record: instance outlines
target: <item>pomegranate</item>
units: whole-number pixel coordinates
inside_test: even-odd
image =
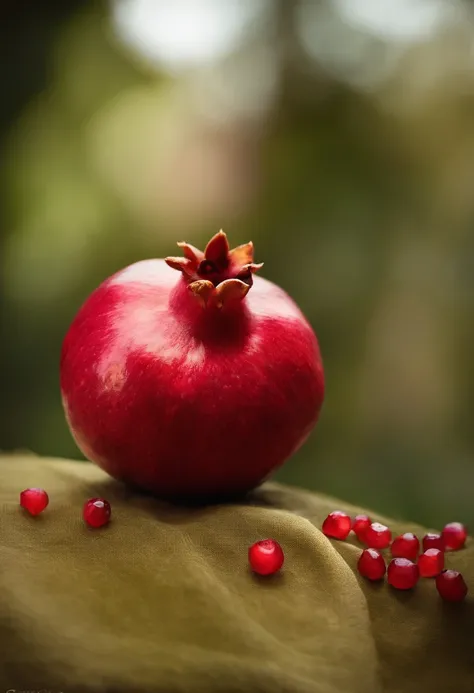
[[[221,231],[211,239],[203,253],[187,243],[177,243],[185,256],[144,260],[125,268],[103,282],[82,305],[64,340],[61,357],[60,378],[63,406],[72,435],[83,454],[114,477],[164,497],[187,497],[233,495],[255,488],[301,446],[317,422],[324,395],[324,378],[319,346],[313,330],[293,300],[280,287],[254,274],[263,266],[254,263],[252,242],[230,249],[226,235]]]

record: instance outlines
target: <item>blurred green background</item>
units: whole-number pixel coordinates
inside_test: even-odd
[[[280,479],[434,526],[456,519],[474,525],[474,167],[474,9],[470,2],[439,0],[125,0],[110,2],[8,2],[0,11],[1,257],[2,413],[0,419],[0,449],[30,449],[41,454],[80,457],[65,425],[59,396],[58,363],[62,338],[82,300],[109,274],[138,259],[174,254],[177,239],[201,246],[221,227],[234,245],[253,239],[257,261],[265,261],[264,276],[282,285],[302,307],[317,331],[325,363],[328,391],[320,424],[309,442],[278,475]]]

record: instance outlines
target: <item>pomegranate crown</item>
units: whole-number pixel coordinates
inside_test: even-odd
[[[183,251],[184,257],[168,257],[164,260],[171,267],[182,272],[184,278],[188,283],[188,289],[203,306],[214,305],[220,308],[229,301],[242,300],[247,294],[253,283],[253,274],[262,267],[263,263],[257,264],[253,262],[254,249],[252,241],[231,250],[226,235],[221,229],[208,243],[204,252],[185,242],[181,242],[177,244]]]

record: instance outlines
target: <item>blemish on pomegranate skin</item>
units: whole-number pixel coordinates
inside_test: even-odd
[[[126,380],[126,376],[124,368],[120,364],[116,363],[112,363],[108,368],[104,375],[103,380],[104,389],[108,391],[114,391],[119,392],[122,388]]]
[[[186,366],[197,366],[201,364],[205,361],[206,351],[204,345],[201,343],[196,342],[189,350],[186,356],[184,364]]]
[[[259,333],[252,333],[250,337],[247,342],[246,349],[247,353],[251,355],[251,354],[258,353],[261,347],[263,340]]]

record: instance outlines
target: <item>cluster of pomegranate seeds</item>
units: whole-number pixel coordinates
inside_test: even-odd
[[[38,515],[45,510],[49,503],[49,497],[45,490],[40,488],[28,488],[21,492],[20,497],[20,505],[30,514],[34,516]]]
[[[83,509],[83,519],[90,527],[97,528],[104,526],[109,522],[111,515],[111,507],[109,502],[102,498],[92,498],[85,502]],[[20,493],[20,506],[34,516],[39,514],[49,505],[49,497],[45,490],[40,488],[28,488]]]
[[[108,501],[102,498],[92,498],[85,502],[83,509],[83,516],[84,520],[90,527],[99,528],[105,525],[109,522],[111,515],[111,507]]]
[[[393,587],[400,590],[413,589],[420,577],[435,578],[436,588],[442,599],[453,602],[464,600],[468,592],[468,588],[461,573],[444,569],[444,550],[454,551],[463,548],[467,538],[467,530],[461,523],[455,522],[446,525],[441,534],[427,533],[422,540],[423,553],[419,556],[420,540],[412,533],[405,533],[392,540],[391,530],[381,523],[373,522],[367,515],[358,515],[353,519],[345,512],[333,511],[325,519],[322,529],[326,536],[344,541],[352,530],[360,541],[368,547],[362,551],[357,564],[359,574],[372,581],[382,580],[387,573],[387,582]],[[272,539],[265,539],[254,543],[248,550],[248,558],[251,569],[258,575],[267,576],[275,574],[283,567],[284,553],[279,543]],[[105,498],[91,498],[85,502],[83,509],[83,519],[90,527],[99,528],[110,522],[111,505]],[[39,515],[49,505],[49,497],[45,490],[40,488],[28,488],[20,493],[20,506],[32,515]],[[391,546],[392,559],[387,568],[385,560],[380,551]]]
[[[255,543],[248,549],[248,558],[251,569],[259,575],[264,576],[272,575],[278,572],[281,568],[284,562],[284,553],[279,543],[272,539],[265,539]]]
[[[427,533],[421,541],[422,552],[420,556],[420,539],[410,531],[393,538],[390,528],[378,522],[373,522],[369,516],[361,514],[351,519],[347,513],[340,511],[333,511],[325,519],[322,526],[323,533],[328,537],[343,540],[347,539],[351,528],[359,541],[366,546],[358,559],[357,568],[361,575],[371,581],[382,581],[386,574],[388,584],[399,590],[408,590],[415,587],[420,578],[434,578],[438,593],[445,601],[462,601],[468,593],[468,588],[460,572],[445,569],[445,551],[455,551],[464,547],[467,537],[467,530],[461,523],[453,522],[446,525],[441,533]],[[392,558],[387,565],[382,552],[389,547]]]

